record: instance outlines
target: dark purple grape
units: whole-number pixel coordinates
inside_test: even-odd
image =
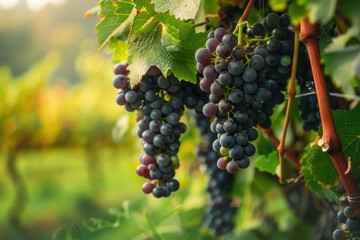
[[[218,73],[222,73],[220,72],[225,71],[228,66],[228,63],[226,61],[220,60],[221,61],[217,61],[215,64],[215,69]]]
[[[271,52],[277,52],[280,48],[281,45],[279,40],[274,38],[269,40],[268,40],[266,44],[267,49]]]
[[[245,51],[240,47],[235,47],[232,51],[232,53],[231,54],[234,60],[242,60],[244,57]]]
[[[237,160],[241,159],[242,155],[243,157],[244,151],[244,150],[242,146],[238,144],[235,144],[230,148],[229,152],[229,156],[233,159]]]
[[[258,88],[257,89],[257,84],[255,82],[251,82],[249,83],[245,83],[244,86],[244,92],[251,95],[255,93]]]
[[[226,148],[230,148],[234,145],[235,141],[235,140],[234,136],[228,133],[225,133],[221,135],[219,139],[220,141],[221,146]]]
[[[254,128],[250,128],[246,130],[246,134],[247,134],[249,140],[252,141],[256,140],[258,137],[258,131]]]
[[[243,63],[241,61],[237,60],[234,60],[230,61],[228,65],[228,69],[229,73],[230,73],[235,76],[239,76],[240,75],[244,72],[245,68]]]
[[[113,86],[118,89],[123,89],[128,86],[127,79],[127,77],[126,76],[122,74],[117,74],[119,75],[115,75],[112,81]]]
[[[220,28],[222,27],[218,28],[214,31],[214,36],[219,42],[222,41],[223,36],[226,34],[227,34],[227,30],[224,28]]]
[[[333,239],[336,240],[346,240],[347,238],[346,239],[346,234],[344,230],[340,229],[336,229],[333,233]]]
[[[257,74],[256,70],[250,67],[246,67],[243,73],[243,80],[248,83],[255,82],[256,78],[257,78]]]
[[[254,55],[259,55],[263,57],[264,58],[266,58],[269,54],[269,50],[265,47],[263,46],[259,46],[255,48],[254,51]]]
[[[128,103],[126,99],[125,98],[125,94],[123,92],[119,92],[117,96],[116,97],[116,102],[117,104],[122,106],[127,104]]]
[[[125,97],[126,101],[130,103],[134,103],[137,99],[138,97],[136,92],[132,90],[128,90],[130,91],[126,92]]]
[[[265,30],[262,24],[260,23],[255,23],[251,29],[252,30],[250,30],[253,36],[264,36],[265,34]]]
[[[216,49],[216,53],[219,57],[224,58],[226,58],[230,56],[231,54],[232,49],[229,45],[224,43],[220,43],[217,47]]]
[[[219,110],[226,113],[231,111],[233,107],[230,101],[228,100],[222,99],[219,101],[218,108]]]
[[[280,21],[280,18],[278,14],[272,12],[267,15],[265,19],[266,19],[266,22],[270,27],[274,28],[279,25]]]
[[[170,189],[173,193],[174,192],[178,190],[180,186],[179,182],[175,179],[172,179],[167,182],[166,183],[166,187]]]
[[[218,110],[217,106],[213,103],[209,102],[210,103],[206,103],[203,107],[203,114],[207,117],[215,117],[218,111]]]
[[[204,78],[209,79],[207,80],[212,80],[212,81],[216,79],[218,75],[218,73],[215,69],[215,66],[211,64],[210,64],[206,66],[203,71]]]
[[[238,133],[235,135],[235,139],[236,143],[242,146],[245,146],[249,141],[248,135],[245,133]]]
[[[214,84],[213,82],[210,88],[211,93],[212,93],[217,96],[223,96],[224,94],[224,89],[222,85],[218,82],[214,82]]]
[[[217,46],[218,46],[220,42],[215,38],[211,38],[206,41],[206,45],[207,49],[208,49],[212,52],[214,52],[215,51]]]
[[[208,93],[210,92],[210,88],[212,84],[214,81],[206,79],[207,78],[205,78],[201,80],[199,86],[202,91]]]
[[[243,147],[244,149],[244,154],[247,156],[253,156],[255,154],[256,150],[254,145],[250,143],[249,143]]]
[[[177,113],[174,112],[170,114],[166,117],[167,122],[174,126],[177,125],[180,119],[180,115]]]
[[[223,86],[230,85],[232,81],[232,77],[230,73],[226,71],[224,71],[220,73],[218,77],[218,82]]]
[[[195,54],[195,58],[197,62],[201,64],[206,66],[206,65],[210,64],[211,60],[211,51],[209,49],[205,48],[202,48],[198,50],[197,51]]]
[[[226,120],[223,124],[224,131],[228,133],[232,133],[231,134],[236,132],[238,126],[237,126],[236,122],[232,119],[227,119],[229,120]]]
[[[250,66],[254,69],[259,71],[263,69],[265,66],[265,61],[263,57],[259,55],[253,55],[250,60]]]
[[[116,75],[117,75],[121,74],[126,76],[128,73],[128,69],[127,71],[128,64],[126,63],[119,63],[115,65],[114,65],[113,69],[113,73]]]
[[[159,76],[157,80],[157,84],[160,88],[164,89],[168,89],[171,85],[170,81],[168,80],[170,79],[168,79],[161,75],[162,76]]]
[[[232,34],[227,34],[223,36],[222,41],[223,43],[227,44],[232,48],[236,47],[238,43],[238,39],[237,39],[236,35]]]

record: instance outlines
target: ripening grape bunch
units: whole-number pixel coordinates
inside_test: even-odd
[[[333,232],[333,239],[335,240],[360,239],[360,218],[356,216],[356,212],[355,208],[351,206],[347,206],[342,210],[338,212],[337,217],[338,222],[341,226],[341,228],[337,229]]]
[[[180,136],[187,131],[187,126],[179,120],[184,111],[184,106],[193,103],[189,97],[184,98],[183,84],[176,78],[172,75],[166,78],[157,70],[150,70],[141,80],[139,84],[131,88],[127,75],[127,64],[116,64],[114,68],[113,86],[119,90],[115,101],[120,105],[124,106],[128,112],[137,111],[138,135],[142,140],[141,144],[144,151],[140,158],[141,165],[137,167],[136,171],[138,175],[149,180],[142,187],[143,192],[147,194],[152,193],[155,198],[171,196],[169,195],[179,189],[179,182],[174,178],[175,174],[175,169],[179,168],[179,160],[177,155],[180,145]]]
[[[236,173],[238,169],[243,169],[248,167],[250,163],[249,157],[253,156],[256,150],[252,141],[256,140],[258,136],[257,125],[268,129],[271,125],[270,115],[272,115],[274,106],[284,101],[284,97],[281,91],[285,89],[291,70],[291,60],[293,48],[293,42],[291,38],[291,30],[289,30],[289,18],[285,15],[280,16],[275,13],[269,13],[262,22],[247,27],[246,33],[244,37],[240,34],[241,40],[235,33],[230,33],[225,29],[220,27],[209,33],[206,43],[206,47],[200,49],[196,52],[197,70],[203,77],[199,84],[202,91],[208,94],[208,101],[203,108],[203,114],[207,117],[212,119],[210,130],[218,136],[212,144],[214,150],[222,156],[217,160],[217,165],[221,170],[226,170],[230,173]],[[242,47],[245,40],[246,45]]]

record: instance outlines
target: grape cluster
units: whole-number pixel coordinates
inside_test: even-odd
[[[185,104],[183,98],[182,86],[179,80],[172,75],[166,78],[159,71],[153,70],[144,75],[139,84],[131,89],[127,76],[126,64],[116,64],[114,68],[113,86],[119,90],[117,95],[116,102],[120,105],[124,105],[127,111],[137,111],[138,136],[142,139],[142,147],[144,151],[140,158],[141,165],[137,167],[136,171],[138,175],[151,180],[142,186],[143,192],[147,194],[151,193],[157,198],[170,196],[171,192],[179,190],[179,182],[174,178],[175,174],[175,169],[179,167],[179,160],[177,155],[180,145],[179,137],[186,132],[187,128],[185,124],[180,122],[180,118],[183,113]]]
[[[360,218],[356,216],[356,212],[355,208],[351,206],[347,206],[342,210],[338,212],[337,217],[338,222],[342,225],[340,229],[336,229],[333,233],[333,239],[336,240],[356,239],[360,239]]]
[[[219,136],[213,143],[213,149],[222,155],[217,162],[218,167],[231,173],[235,173],[240,168],[247,168],[250,163],[249,157],[255,154],[255,147],[251,142],[258,138],[258,133],[254,126],[258,125],[265,128],[269,128],[271,124],[270,117],[273,112],[273,107],[285,100],[281,92],[286,86],[286,81],[290,72],[291,54],[293,46],[292,42],[288,39],[290,35],[288,31],[289,21],[285,15],[281,17],[273,13],[265,17],[266,22],[259,25],[264,31],[260,34],[255,25],[247,30],[248,34],[254,34],[257,38],[268,31],[273,31],[273,36],[267,41],[266,46],[249,45],[243,48],[238,46],[238,39],[236,35],[228,33],[226,29],[220,27],[209,33],[205,48],[201,48],[196,53],[197,71],[204,76],[200,83],[201,90],[209,94],[208,103],[204,105],[203,110],[204,115],[214,119],[211,124],[211,130]],[[262,38],[254,39],[259,43]],[[264,24],[268,24],[265,29]]]
[[[269,111],[267,114],[271,115],[274,106],[283,102],[284,100],[284,96],[282,92],[286,90],[288,80],[291,73],[291,66],[294,46],[293,33],[290,29],[290,21],[287,15],[283,14],[280,16],[276,13],[271,12],[260,23],[256,23],[247,29],[247,34],[249,38],[261,39],[268,35],[273,36],[266,42],[265,46],[269,53],[270,54],[264,55],[266,64],[265,73],[265,77],[269,82],[271,86],[270,88],[272,92],[272,97],[266,104],[265,110]]]
[[[233,218],[237,211],[236,207],[231,206],[232,199],[230,195],[233,185],[234,180],[234,175],[216,168],[216,162],[220,155],[212,149],[211,143],[216,139],[216,134],[210,131],[210,120],[200,112],[193,112],[195,123],[200,132],[201,135],[205,141],[201,143],[197,146],[197,154],[201,163],[205,166],[205,170],[208,176],[208,181],[206,189],[210,196],[210,200],[205,212],[204,225],[211,229],[214,235],[217,236],[224,235],[232,231],[234,227]]]

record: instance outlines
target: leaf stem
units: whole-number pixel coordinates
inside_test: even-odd
[[[348,195],[348,198],[356,198],[360,196],[360,192],[357,188],[356,182],[351,174],[345,174],[347,167],[347,162],[343,153],[341,143],[335,128],[330,106],[330,102],[328,94],[325,80],[320,62],[320,55],[318,41],[318,26],[307,19],[302,19],[300,22],[301,29],[300,34],[300,38],[307,48],[309,55],[310,63],[315,85],[316,92],[319,104],[319,108],[321,121],[323,130],[323,134],[321,138],[318,142],[323,151],[328,153],[339,175],[341,181]],[[360,202],[351,202],[349,203],[354,206],[359,210],[356,212],[360,213]]]
[[[278,153],[280,170],[280,174],[279,179],[280,183],[284,182],[283,168],[284,170],[283,164],[283,160],[284,150],[286,135],[289,124],[291,113],[291,108],[295,94],[296,94],[295,85],[295,81],[297,69],[298,56],[299,52],[299,26],[295,26],[294,39],[294,49],[292,62],[292,66],[290,82],[288,89],[288,98],[286,110],[286,113],[284,121],[283,129],[281,137],[280,142],[277,148]]]

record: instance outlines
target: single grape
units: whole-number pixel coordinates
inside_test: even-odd
[[[225,86],[231,84],[232,80],[232,77],[230,73],[226,71],[224,71],[220,73],[218,77],[218,82],[223,86]],[[229,65],[230,67],[230,64]]]
[[[215,51],[217,46],[218,46],[220,42],[215,38],[211,38],[206,41],[206,45],[207,49],[211,50],[210,51],[210,52],[214,52]]]
[[[232,51],[232,49],[228,44],[224,43],[220,43],[217,47],[216,49],[216,53],[219,57],[224,58],[226,58],[230,56]]]
[[[253,69],[258,70],[258,71],[263,69],[265,66],[265,62],[264,58],[260,55],[253,55],[250,60],[250,65]]]
[[[344,230],[340,229],[336,229],[333,233],[333,239],[336,240],[346,240],[346,232],[345,234]]]
[[[271,12],[273,13],[268,14],[265,19],[266,19],[266,22],[269,26],[274,28],[274,27],[278,26],[280,22],[280,18],[278,14]]]
[[[228,65],[228,69],[229,73],[235,76],[237,76],[243,73],[245,69],[244,65],[241,61],[237,60],[234,60],[230,61]]]
[[[228,162],[227,166],[226,164],[226,169],[229,173],[234,174],[238,171],[239,167],[239,166],[236,162],[232,160],[233,161]]]
[[[227,30],[224,28],[220,28],[222,27],[218,28],[214,31],[214,36],[218,41],[222,41],[223,36],[226,34],[227,34]]]
[[[216,105],[214,103],[210,102],[208,103],[206,103],[203,107],[203,114],[207,117],[215,117],[218,111],[218,109]]]
[[[144,183],[142,186],[142,190],[145,194],[149,194],[152,193],[152,192],[155,187],[155,185],[150,183]]]
[[[239,89],[232,89],[231,91],[230,89],[229,95],[229,99],[232,103],[236,104],[241,102],[243,98],[243,92]]]
[[[221,146],[228,148],[232,147],[234,145],[235,141],[235,140],[234,136],[228,133],[225,133],[221,135],[219,139],[220,141]]]
[[[237,35],[231,34],[225,34],[222,39],[222,42],[229,45],[232,48],[236,47],[237,43],[238,45],[238,40],[236,36]]]
[[[243,79],[244,81],[249,83],[254,82],[255,82],[255,81],[257,77],[257,75],[256,70],[251,67],[246,67],[243,73]]]
[[[195,56],[196,61],[201,64],[206,66],[206,65],[210,64],[211,60],[211,51],[209,49],[205,48],[201,48],[196,51]]]

